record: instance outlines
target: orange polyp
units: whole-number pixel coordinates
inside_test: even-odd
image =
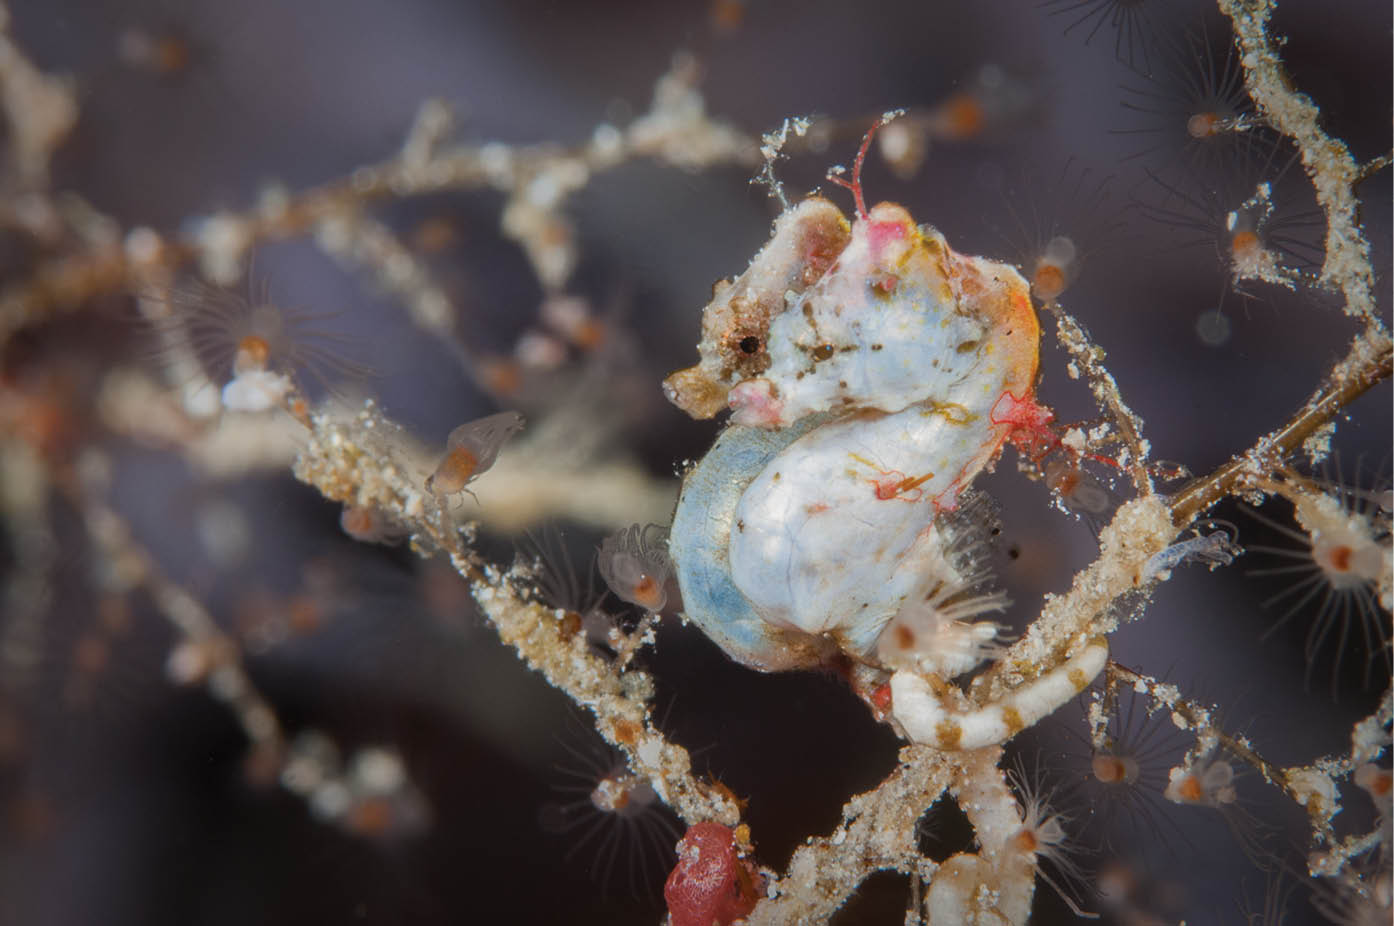
[[[293,597],[287,602],[286,610],[291,630],[298,635],[309,634],[319,629],[323,623],[323,611],[319,604],[311,596],[302,594]]]
[[[1243,259],[1256,255],[1261,249],[1261,242],[1256,232],[1246,230],[1235,233],[1231,240],[1231,250],[1235,257]]]
[[[1027,854],[1035,854],[1039,848],[1039,843],[1033,831],[1028,828],[1022,828],[1014,838],[1014,842],[1018,850]]]
[[[1058,265],[1042,262],[1037,267],[1031,281],[1031,288],[1033,293],[1041,302],[1046,303],[1052,302],[1059,297],[1066,287],[1066,281],[1064,272]]]
[[[739,28],[744,23],[745,9],[744,3],[739,0],[713,0],[710,6],[709,12],[712,24],[717,29],[724,32],[730,32]]]
[[[490,358],[480,363],[480,374],[486,388],[497,395],[511,396],[519,392],[523,384],[523,375],[521,367],[517,362],[507,358]]]
[[[387,832],[392,826],[394,814],[390,801],[381,797],[372,797],[357,802],[348,813],[346,825],[351,832],[364,836],[379,836]]]
[[[604,538],[597,557],[597,566],[608,587],[622,600],[636,605],[651,613],[659,613],[667,602],[667,581],[672,569],[666,550],[667,533],[663,528],[652,524],[642,528],[636,524]]]
[[[662,586],[652,576],[644,575],[634,585],[631,591],[634,601],[649,610],[656,611],[661,608],[665,600]]]
[[[588,319],[583,321],[572,334],[573,343],[578,347],[585,350],[592,350],[598,348],[605,341],[606,329],[603,323],[595,319]]]
[[[946,135],[951,139],[961,140],[975,137],[982,131],[986,120],[981,101],[968,94],[959,94],[949,99],[940,108]]]
[[[350,535],[356,537],[364,537],[372,535],[374,531],[375,521],[373,510],[368,506],[351,505],[344,509],[341,519],[341,526]]]
[[[109,658],[109,648],[104,640],[95,634],[89,633],[81,635],[74,647],[73,658],[74,664],[78,671],[89,674],[97,674],[106,668]]]
[[[615,741],[623,745],[632,746],[636,743],[641,729],[634,723],[622,718],[616,721],[614,728]]]
[[[1394,788],[1394,777],[1388,770],[1371,777],[1370,789],[1371,793],[1381,797],[1388,796]]]
[[[50,457],[60,454],[73,440],[73,422],[67,410],[61,403],[40,398],[22,401],[16,416],[15,428],[22,438],[42,454]]]
[[[1094,776],[1100,782],[1108,784],[1114,784],[1124,781],[1127,775],[1126,765],[1116,756],[1101,754],[1093,757],[1091,763]]]
[[[1349,572],[1351,565],[1350,561],[1353,553],[1352,549],[1348,546],[1342,545],[1331,549],[1329,555],[1329,564],[1335,570],[1342,573]]]
[[[461,491],[474,474],[477,467],[477,458],[473,453],[462,447],[457,447],[450,450],[432,475],[427,479],[426,486],[427,490],[438,495],[448,495]]]
[[[448,218],[437,216],[424,220],[416,229],[413,235],[413,241],[417,248],[428,254],[440,253],[455,243],[458,237],[454,224]]]
[[[1184,801],[1191,803],[1200,803],[1205,797],[1204,791],[1198,776],[1193,773],[1184,779],[1177,792]]]
[[[284,764],[285,758],[283,751],[279,746],[267,744],[259,744],[251,747],[242,763],[241,770],[244,780],[254,788],[268,788],[276,783]]]
[[[270,346],[266,339],[258,335],[249,335],[242,338],[238,343],[234,359],[234,372],[238,374],[253,371],[260,371],[265,370],[269,361]]]
[[[601,780],[593,790],[590,797],[592,804],[600,811],[606,813],[622,813],[628,808],[633,797],[633,791],[640,780],[626,771]]]
[[[1199,139],[1207,138],[1217,134],[1224,120],[1215,112],[1196,113],[1187,119],[1187,132],[1192,138]]]
[[[234,357],[234,372],[240,374],[245,372],[266,370],[269,360],[270,348],[265,339],[259,336],[248,336],[239,341]]]
[[[153,59],[156,70],[162,75],[174,75],[180,73],[186,69],[190,60],[189,46],[182,39],[171,36],[167,36],[158,39],[155,45]]]

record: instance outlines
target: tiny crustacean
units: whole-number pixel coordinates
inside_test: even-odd
[[[947,678],[969,671],[994,651],[995,625],[965,619],[1004,606],[1003,596],[984,591],[978,542],[963,538],[971,520],[950,515],[968,502],[973,478],[996,459],[1004,442],[1049,420],[1034,400],[1040,332],[1026,282],[1011,265],[955,253],[936,229],[916,224],[904,207],[887,202],[867,210],[860,193],[860,155],[850,184],[858,209],[851,223],[831,201],[814,195],[779,215],[771,238],[739,278],[718,284],[704,312],[699,364],[671,375],[664,383],[668,398],[697,419],[731,408],[732,423],[687,475],[671,528],[670,546],[687,616],[738,662],[767,671],[822,665],[840,652],[855,663],[892,673],[904,667]]]
[[[447,452],[425,483],[425,489],[441,498],[467,489],[469,483],[493,466],[504,443],[524,428],[524,417],[515,411],[505,411],[468,422],[455,428],[447,438]]]

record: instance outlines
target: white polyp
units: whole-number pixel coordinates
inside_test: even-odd
[[[1339,806],[1335,783],[1328,772],[1316,767],[1290,768],[1286,771],[1287,784],[1289,792],[1300,806],[1308,808],[1309,812],[1318,812],[1329,816]],[[1356,770],[1355,780],[1359,785],[1360,769]]]
[[[998,651],[997,637],[1001,628],[993,622],[969,623],[966,619],[984,613],[1001,610],[1009,604],[1005,595],[998,593],[959,598],[967,589],[951,586],[932,595],[926,600],[913,600],[903,605],[879,636],[877,643],[877,657],[889,669],[904,669],[951,678],[970,671]]]
[[[284,375],[264,370],[251,370],[241,373],[225,385],[222,391],[222,401],[224,408],[230,411],[256,413],[280,406],[293,388],[293,382]]]
[[[1356,768],[1352,779],[1356,785],[1367,792],[1376,803],[1384,812],[1388,812],[1391,801],[1391,792],[1389,782],[1389,770],[1384,769],[1372,762],[1367,762]]]
[[[916,673],[900,670],[891,676],[892,716],[911,741],[943,748],[968,750],[1001,743],[1020,730],[1033,725],[1065,704],[1092,682],[1108,661],[1107,643],[1100,638],[1092,641],[1070,659],[1031,682],[1009,692],[999,700],[970,711],[962,711],[946,704],[935,692],[928,679]]]
[[[651,524],[643,527],[635,524],[605,538],[602,542],[597,558],[597,566],[608,587],[623,600],[654,612],[661,611],[666,603],[665,587],[672,570],[672,565],[666,551],[667,531],[662,526]]]
[[[1218,759],[1212,761],[1200,760],[1193,764],[1175,767],[1170,770],[1168,784],[1164,791],[1164,798],[1175,803],[1216,807],[1233,803],[1238,798],[1234,783],[1234,768],[1227,762]],[[1198,785],[1201,794],[1197,797],[1190,796],[1187,783],[1192,780]]]
[[[222,568],[232,570],[245,561],[254,540],[253,528],[244,511],[230,502],[222,500],[214,500],[199,508],[196,514],[196,526],[200,541],[212,561]]]
[[[310,796],[309,803],[312,813],[321,821],[332,822],[347,812],[353,801],[352,795],[348,787],[339,780],[331,780],[316,788]]]
[[[1077,247],[1069,237],[1061,235],[1050,238],[1042,252],[1041,258],[1044,262],[1065,270],[1071,266],[1077,257]]]
[[[197,381],[192,381],[181,390],[182,404],[186,413],[195,419],[207,419],[216,416],[220,409],[220,395],[200,374]]]
[[[179,685],[189,685],[202,680],[210,670],[212,665],[212,658],[208,647],[201,642],[185,641],[180,643],[172,649],[166,661],[165,669],[166,677],[172,682]]]
[[[405,785],[407,779],[406,770],[401,758],[395,753],[382,748],[370,747],[360,751],[353,759],[350,772],[354,785],[358,788],[370,793],[384,795],[394,793]]]
[[[1347,511],[1336,498],[1325,494],[1304,494],[1298,498],[1294,507],[1297,520],[1309,533],[1313,561],[1322,569],[1329,584],[1339,591],[1379,581],[1382,573],[1388,573],[1392,562],[1387,548],[1375,540],[1373,527],[1367,517]],[[1343,569],[1334,569],[1333,553],[1344,546]]]
[[[291,745],[291,754],[283,766],[280,776],[281,785],[293,793],[304,796],[309,794],[337,775],[340,760],[337,746],[325,734],[310,730],[299,734]]]
[[[209,689],[217,699],[227,702],[231,702],[246,695],[247,679],[236,667],[224,665],[215,669],[208,678]]]

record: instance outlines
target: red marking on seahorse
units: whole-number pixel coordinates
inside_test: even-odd
[[[990,422],[995,425],[1006,425],[1011,427],[1007,437],[1033,461],[1038,460],[1051,450],[1060,445],[1060,437],[1048,426],[1055,416],[1050,409],[1037,403],[1032,392],[1029,390],[1019,397],[1005,390],[995,403],[990,413]]]
[[[918,487],[934,476],[933,472],[916,477],[907,477],[902,471],[892,471],[880,471],[883,478],[869,480],[875,488],[875,493],[878,500],[898,499],[909,502],[919,501],[923,496],[923,490]]]

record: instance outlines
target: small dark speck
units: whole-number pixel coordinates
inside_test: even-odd
[[[1020,546],[1013,544],[1008,550],[1008,556],[1011,560],[1015,560],[1019,558],[1021,554]]]
[[[1001,527],[992,527],[990,534],[995,537],[1001,534]]]
[[[883,345],[879,343],[875,343],[871,345],[871,351],[879,351],[883,349]]]
[[[743,520],[737,520],[736,526],[738,531],[743,532],[744,530],[744,524]]]
[[[739,341],[739,347],[744,353],[753,354],[760,350],[760,339],[755,336],[748,336]]]

